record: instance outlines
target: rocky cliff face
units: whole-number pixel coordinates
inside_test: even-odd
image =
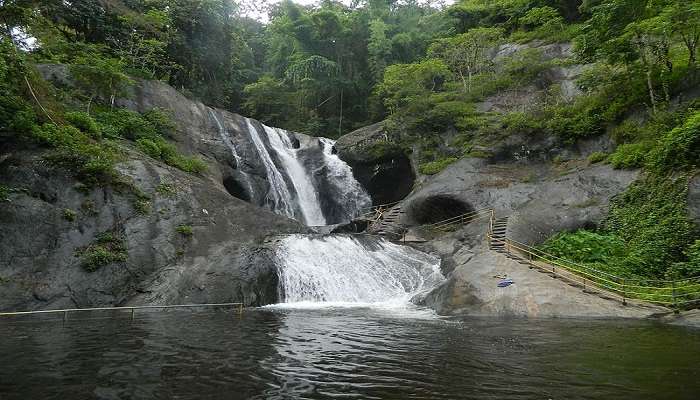
[[[402,199],[412,191],[416,176],[410,158],[388,138],[380,122],[360,129],[343,136],[335,143],[339,156],[350,165],[356,178],[370,194],[375,205],[391,203]]]
[[[226,190],[233,196],[258,206],[267,208],[310,225],[321,225],[346,222],[355,217],[361,208],[369,206],[370,199],[353,178],[351,169],[339,159],[335,153],[333,141],[266,126],[259,122],[228,111],[212,108],[198,102],[189,100],[173,88],[160,82],[139,80],[125,97],[117,100],[116,105],[143,113],[155,108],[166,110],[177,125],[176,131],[171,133],[171,138],[183,153],[203,156],[210,164],[209,179]],[[66,67],[58,65],[41,65],[41,71],[48,80],[70,86],[70,77]]]
[[[42,160],[43,150],[0,149],[0,176],[3,184],[14,189],[7,201],[0,203],[0,309],[8,310],[150,303],[155,304],[240,301],[254,305],[277,301],[276,274],[271,262],[264,256],[264,238],[272,234],[307,232],[301,223],[259,207],[269,189],[269,181],[259,158],[240,130],[232,130],[231,140],[239,145],[240,159],[235,157],[212,116],[217,114],[224,125],[241,126],[243,117],[210,108],[185,98],[169,86],[156,82],[138,81],[129,97],[117,103],[141,112],[157,106],[170,111],[177,128],[170,136],[182,153],[200,156],[208,165],[208,171],[200,176],[185,173],[146,156],[124,143],[125,160],[117,166],[126,187],[101,187],[88,189],[63,171],[50,167]],[[90,273],[83,266],[85,252],[104,247],[117,254],[114,261]],[[67,80],[66,69],[61,67],[45,67],[41,69],[50,79]],[[246,192],[240,191],[243,173],[248,178]]]

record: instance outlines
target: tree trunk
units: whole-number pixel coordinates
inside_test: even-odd
[[[472,73],[471,68],[468,68],[468,92],[472,93],[471,92],[472,86]]]
[[[344,91],[343,93],[343,88],[341,88],[340,97],[340,108],[339,125],[338,130],[339,138],[342,134],[342,130],[343,110],[343,97]]]
[[[653,113],[655,114],[656,112],[656,102],[652,78],[652,72],[650,68],[647,68],[647,73],[646,71],[647,79],[647,84]]]

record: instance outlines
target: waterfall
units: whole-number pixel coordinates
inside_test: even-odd
[[[225,111],[210,109],[209,113],[217,128],[220,137],[235,159],[238,166],[246,164],[247,172],[238,167],[236,176],[254,204],[268,208],[279,214],[299,220],[309,226],[319,226],[348,222],[361,214],[361,209],[371,206],[371,199],[365,190],[354,178],[351,168],[334,153],[334,141],[324,138],[317,138],[263,125],[256,121],[235,115],[229,117],[242,123],[236,125],[241,132],[248,134],[239,135],[237,143],[226,127]],[[248,155],[257,153],[258,157],[244,160],[239,156],[237,147],[243,146],[242,154]]]
[[[275,165],[257,129],[249,118],[245,118],[248,130],[252,141],[259,155],[267,174],[267,178],[269,185],[269,190],[266,197],[266,200],[273,210],[278,213],[293,218],[295,217],[295,213],[292,196],[282,175]]]
[[[300,161],[298,157],[298,150],[293,148],[292,142],[289,137],[289,132],[278,128],[274,128],[263,125],[264,129],[267,134],[270,145],[277,155],[294,188],[297,195],[297,203],[300,209],[305,224],[309,226],[321,226],[326,225],[326,220],[323,214],[317,192],[312,182],[311,174],[307,173]]]
[[[292,235],[281,239],[276,250],[278,266],[280,297],[286,303],[321,305],[371,305],[405,307],[416,296],[426,293],[445,280],[440,271],[440,259],[405,246],[401,246],[382,239],[347,235],[308,236],[302,235]]]
[[[248,193],[252,195],[253,189],[248,176],[246,172],[241,169],[242,164],[242,160],[238,153],[234,144],[233,139],[224,125],[221,121],[217,116],[214,110],[210,109],[209,112],[211,116],[214,120],[218,128],[219,133],[222,140],[226,145],[229,149],[236,162],[236,167],[244,181],[248,190]]]
[[[343,206],[341,210],[342,215],[338,217],[345,221],[348,221],[360,215],[363,209],[371,207],[372,201],[368,193],[354,177],[351,167],[346,163],[340,159],[334,150],[335,141],[325,138],[318,138],[322,147],[324,156],[324,163],[327,168],[326,176],[335,188],[334,193],[335,197],[339,199]]]

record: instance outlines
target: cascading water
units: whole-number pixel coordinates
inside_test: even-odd
[[[238,166],[246,165],[245,171],[238,167],[236,173],[224,184],[234,188],[241,187],[248,199],[259,206],[268,208],[279,214],[299,220],[309,226],[319,226],[348,222],[359,215],[363,209],[371,206],[371,199],[365,190],[354,178],[351,168],[334,153],[334,141],[324,138],[317,138],[263,125],[257,121],[215,109],[209,109],[209,113],[217,128],[220,137],[235,159]],[[236,126],[241,134],[234,137],[226,128],[228,120],[240,121]],[[247,158],[243,160],[239,154],[240,147]],[[256,152],[258,157],[248,157]]]
[[[246,118],[245,119],[251,139],[259,155],[267,174],[267,178],[270,188],[266,196],[266,200],[272,209],[276,212],[287,216],[293,218],[295,217],[295,210],[292,196],[282,175],[275,165],[257,129],[250,119]]]
[[[287,174],[288,175],[297,195],[297,203],[300,209],[305,224],[311,226],[319,226],[326,225],[326,220],[323,214],[316,189],[313,184],[311,177],[304,168],[299,159],[297,154],[298,150],[293,148],[288,132],[278,128],[274,128],[263,125],[264,129],[267,134],[271,147],[275,151]]]
[[[215,122],[217,126],[220,136],[222,140],[226,145],[229,149],[236,162],[236,165],[245,183],[249,193],[252,193],[253,191],[251,183],[247,173],[241,170],[242,160],[237,151],[235,145],[231,136],[229,132],[221,121],[217,115],[215,111],[210,109],[209,111],[211,116]]]
[[[341,216],[342,220],[348,221],[356,217],[361,214],[362,210],[370,207],[372,203],[371,197],[354,177],[351,167],[346,163],[340,159],[334,151],[335,141],[325,138],[318,138],[322,147],[324,156],[324,163],[327,169],[327,175],[335,189],[335,197],[341,200],[344,205]]]
[[[406,307],[412,299],[431,290],[445,279],[440,270],[440,259],[405,246],[401,246],[382,239],[344,235],[310,236],[292,235],[280,240],[277,251],[280,296],[284,303],[311,306],[366,306],[373,305],[395,307]]]

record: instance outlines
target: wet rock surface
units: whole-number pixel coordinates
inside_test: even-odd
[[[144,155],[123,142],[124,160],[117,167],[124,183],[116,186],[87,188],[65,172],[46,163],[43,150],[3,148],[0,152],[0,182],[13,190],[7,201],[0,203],[0,310],[11,310],[134,304],[164,304],[243,301],[250,305],[268,304],[277,300],[275,277],[268,259],[256,257],[266,237],[273,234],[304,232],[309,230],[298,222],[259,207],[269,186],[258,156],[244,132],[244,117],[211,108],[186,98],[164,83],[137,80],[128,98],[118,100],[116,104],[141,112],[156,108],[166,109],[177,127],[168,136],[183,154],[199,156],[209,167],[203,175],[188,174]],[[125,246],[126,259],[100,265],[93,273],[83,268],[83,253],[107,232]],[[40,68],[48,79],[65,83],[69,80],[65,66],[44,66]],[[239,160],[234,157],[211,113],[231,129],[230,139],[239,150]]]
[[[360,129],[343,136],[336,143],[336,148],[340,157],[352,167],[356,179],[361,183],[371,196],[374,204],[386,204],[401,200],[412,191],[416,176],[409,157],[391,141],[385,132],[380,122]]]
[[[209,178],[190,175],[129,151],[129,160],[119,165],[119,170],[139,191],[138,198],[132,190],[108,188],[85,189],[72,178],[45,166],[39,153],[23,152],[7,158],[0,164],[0,174],[9,186],[19,188],[0,208],[0,310],[12,310],[135,304],[165,304],[244,301],[248,305],[265,304],[276,300],[276,281],[270,278],[270,264],[254,258],[265,237],[273,233],[306,231],[299,223],[234,198]],[[83,268],[82,250],[95,243],[96,237],[108,231],[126,244],[126,260],[105,264],[92,273]],[[191,227],[191,234],[179,227]]]
[[[435,309],[439,314],[452,315],[519,317],[537,318],[542,317],[644,318],[669,313],[665,308],[635,304],[624,305],[620,302],[603,298],[595,294],[584,292],[581,288],[572,286],[563,280],[554,278],[488,249],[485,234],[488,226],[488,222],[474,222],[460,230],[415,246],[420,249],[440,256],[443,261],[443,270],[448,280],[426,297],[425,304]],[[506,287],[497,286],[504,277],[512,279],[514,283]]]

